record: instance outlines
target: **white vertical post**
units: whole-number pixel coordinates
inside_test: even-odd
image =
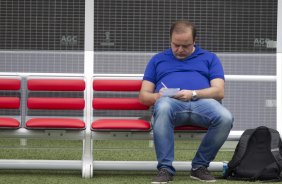
[[[277,12],[277,36],[276,63],[277,69],[276,73],[277,77],[277,92],[276,90],[277,96],[277,113],[276,111],[277,117],[277,129],[282,135],[282,33],[282,2],[281,0],[277,0],[278,5]]]
[[[85,138],[83,144],[83,160],[82,177],[87,178],[91,178],[93,175],[93,165],[92,144],[91,133],[92,107],[91,103],[92,95],[92,79],[94,68],[93,70],[94,54],[94,1],[92,0],[85,0],[85,24],[84,29],[85,27],[84,44],[84,75],[86,83],[86,93],[85,97],[86,103],[86,109],[84,117],[85,117],[86,128],[85,132]]]

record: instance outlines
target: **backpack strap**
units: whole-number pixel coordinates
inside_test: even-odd
[[[232,155],[234,156],[228,164],[228,169],[229,167],[232,171],[232,168],[234,168],[239,165],[241,160],[245,153],[246,152],[248,143],[250,138],[256,130],[257,129],[246,129],[241,136],[237,146],[236,149],[236,154]]]
[[[281,145],[280,139],[281,141],[279,132],[273,129],[268,128],[270,129],[269,130],[271,137],[271,152],[275,159],[280,169],[280,178],[282,178],[282,157],[280,153],[280,143]]]

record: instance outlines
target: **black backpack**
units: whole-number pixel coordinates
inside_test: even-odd
[[[282,145],[280,136],[279,132],[273,129],[261,126],[255,129],[249,129],[245,130],[240,139],[237,145],[233,156],[230,162],[228,163],[228,167],[225,173],[224,177],[227,179],[252,180],[262,180],[281,181],[282,175]]]

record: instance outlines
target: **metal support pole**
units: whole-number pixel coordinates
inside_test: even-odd
[[[0,169],[40,169],[57,170],[61,170],[59,169],[66,170],[81,170],[82,166],[82,161],[74,160],[13,160],[11,159],[7,160],[1,159],[0,162]]]
[[[282,33],[282,1],[280,0],[278,0],[277,19],[277,40],[276,59],[276,67],[277,83],[276,95],[277,95],[276,99],[277,103],[277,113],[276,111],[277,119],[277,129],[282,135]]]
[[[131,170],[138,171],[156,171],[157,163],[156,161],[94,161],[93,164],[94,170],[97,171],[109,170],[116,171],[114,170],[123,171],[133,171]],[[174,164],[173,165],[177,171],[190,171],[191,169],[191,162],[187,161],[187,162],[176,161],[172,163]],[[211,171],[222,171],[223,169],[223,162],[211,162],[209,168],[207,168]]]
[[[86,89],[85,97],[86,103],[85,120],[86,124],[85,137],[83,143],[83,156],[82,161],[83,159],[82,177],[85,178],[91,178],[93,175],[93,168],[92,164],[93,162],[92,145],[93,145],[91,137],[91,130],[92,104],[91,106],[92,100],[91,102],[92,96],[92,92],[91,88],[92,84],[93,69],[94,63],[93,65],[94,54],[93,52],[94,48],[93,44],[94,40],[94,1],[92,0],[85,0],[85,29],[84,62],[84,75],[86,83],[87,88]]]

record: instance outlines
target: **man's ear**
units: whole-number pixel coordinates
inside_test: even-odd
[[[194,46],[196,44],[197,36],[196,36],[193,41],[194,41]]]

